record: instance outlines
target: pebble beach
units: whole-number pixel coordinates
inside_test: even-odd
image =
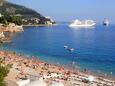
[[[28,57],[17,54],[15,52],[1,51],[0,52],[0,57],[2,60],[1,64],[4,65],[12,65],[12,66],[8,75],[6,78],[8,80],[9,80],[13,81],[17,83],[17,82],[25,79],[29,79],[32,82],[36,80],[41,79],[47,84],[47,86],[53,82],[59,82],[63,83],[64,86],[91,86],[89,85],[94,86],[115,86],[115,81],[100,77],[91,75],[84,73],[83,73],[78,70],[71,70],[60,66],[54,65],[44,62],[41,61],[34,58],[35,57],[28,58]]]

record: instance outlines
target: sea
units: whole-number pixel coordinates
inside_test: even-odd
[[[66,23],[59,23],[59,24],[52,26],[40,26],[42,27],[33,26],[29,27],[29,26],[24,27],[24,32],[16,33],[14,35],[12,39],[12,42],[8,43],[4,43],[1,47],[1,49],[7,50],[14,51],[21,54],[30,56],[31,58],[32,56],[36,57],[36,58],[49,63],[67,67],[69,68],[73,68],[82,70],[86,69],[91,71],[94,72],[98,72],[106,74],[113,74],[111,75],[115,76],[115,25],[104,26],[100,24],[98,24],[94,27],[86,28],[75,28],[67,26],[70,24]],[[74,50],[75,51],[71,52],[64,48],[64,45],[66,45],[70,48],[74,48]],[[74,65],[72,65],[73,63],[74,61]]]

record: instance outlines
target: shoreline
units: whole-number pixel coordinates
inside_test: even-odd
[[[82,76],[82,79],[85,75],[85,78],[89,76],[94,76],[98,81],[99,77],[101,80],[107,80],[108,81],[109,80],[113,82],[115,81],[115,80],[110,79],[112,78],[108,79],[103,77],[96,76],[85,72],[85,73],[78,70],[73,70],[68,68],[62,67],[64,66],[55,65],[48,63],[45,62],[35,58],[36,57],[28,57],[14,52],[8,51],[6,51],[0,50],[0,56],[3,56],[7,58],[8,59],[9,57],[11,61],[10,60],[10,65],[11,63],[16,65],[18,62],[19,60],[20,64],[23,64],[23,66],[21,70],[24,68],[27,68],[29,66],[32,70],[36,71],[35,76],[37,73],[37,75],[41,74],[41,72],[40,71],[41,69],[42,73],[42,75],[47,74],[48,71],[57,73],[62,74],[70,73],[69,75],[69,77],[71,73],[72,76],[73,74],[77,74],[79,77]],[[15,81],[16,82],[15,78],[14,80],[13,80],[17,75],[16,76],[12,78],[11,78],[10,73],[12,75],[11,71],[9,74],[9,76],[10,78],[7,77],[7,78],[12,80]],[[5,65],[8,64],[7,60]],[[42,66],[43,68],[42,70],[42,68],[40,69],[41,68],[38,68]],[[79,82],[83,84],[83,82],[81,81]],[[27,63],[28,61],[32,64]],[[10,58],[11,56],[13,58]],[[20,62],[21,59],[22,62]],[[23,62],[22,60],[23,58]],[[37,69],[38,69],[39,69],[38,71]],[[65,80],[64,82],[66,82]]]
[[[68,65],[68,64],[61,64],[57,62],[56,63],[51,61],[44,61],[43,59],[41,59],[42,56],[39,55],[34,55],[35,54],[29,53],[30,52],[16,51],[16,50],[10,50],[10,49],[4,48],[4,49],[0,49],[0,51],[7,51],[7,52],[11,52],[12,53],[12,52],[15,52],[17,55],[21,55],[27,58],[32,58],[32,57],[35,57],[36,58],[36,60],[39,60],[43,62],[50,64],[50,65],[61,66],[62,67],[62,66],[67,69],[74,70],[76,71],[76,70],[79,70],[79,71],[84,73],[84,70],[86,70],[90,74],[94,75],[94,76],[100,76],[101,77],[110,79],[110,77],[111,75],[110,75],[110,72],[102,71],[101,70],[90,69],[91,68],[83,67],[84,66],[78,65],[77,63],[76,65],[72,65],[72,63],[70,63],[71,65]],[[112,74],[112,79],[115,80],[115,75],[114,74]],[[46,55],[45,57],[47,57]],[[44,57],[44,56],[43,56]]]
[[[52,25],[48,24],[40,24],[38,25],[21,25],[24,27],[29,26],[27,27],[31,26],[29,27],[35,26],[39,26],[37,27],[44,26],[54,26],[58,24],[50,24]]]
[[[4,35],[5,32],[9,32],[9,33],[12,33],[15,32],[15,33],[22,32],[24,31],[24,28],[23,27],[42,27],[43,26],[49,27],[49,26],[54,26],[58,24],[51,24],[51,25],[50,24],[39,24],[39,25],[21,25],[20,27],[19,25],[15,25],[14,23],[11,23],[8,26],[5,27],[5,26],[0,26],[0,34],[3,32],[2,36],[0,35],[0,39],[2,37],[3,41],[1,42],[6,43],[6,42],[11,42],[12,41],[7,39],[7,37]],[[4,36],[3,38],[2,36]]]
[[[22,32],[23,30],[23,26],[21,25],[16,25],[13,23],[8,24],[10,25],[4,26],[0,26],[1,33],[2,32]]]

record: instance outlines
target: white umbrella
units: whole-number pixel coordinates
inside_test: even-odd
[[[29,84],[30,83],[30,79],[26,79],[28,80],[23,80],[15,82],[20,86],[23,86]]]
[[[89,76],[88,79],[88,81],[93,82],[95,78],[94,76]]]
[[[64,84],[60,82],[53,82],[53,83],[48,86],[64,86]]]

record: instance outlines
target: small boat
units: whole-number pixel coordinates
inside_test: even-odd
[[[109,23],[108,19],[105,18],[103,22],[104,27],[105,26],[108,26],[109,24]]]
[[[64,45],[64,48],[67,49],[69,47],[66,45]]]
[[[72,22],[69,26],[72,27],[92,27],[97,24],[92,20],[83,20],[81,21],[77,19],[76,20]]]
[[[73,52],[74,50],[74,48],[68,48],[69,53],[70,52]]]
[[[64,44],[64,48],[70,52],[73,52],[74,50],[74,48],[69,48],[69,46],[65,45]]]

